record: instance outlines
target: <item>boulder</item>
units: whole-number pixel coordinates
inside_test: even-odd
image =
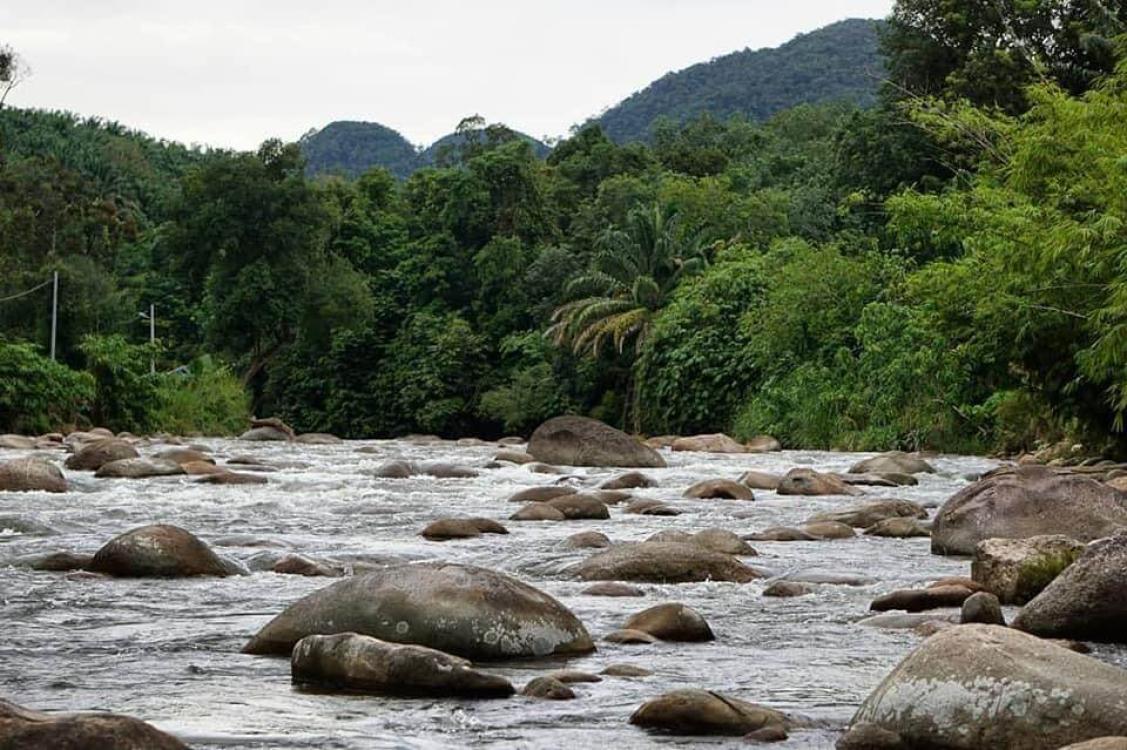
[[[183,473],[192,476],[201,476],[222,473],[228,470],[211,463],[199,461],[180,464]]]
[[[294,438],[294,442],[301,444],[314,445],[336,445],[344,442],[341,438],[335,435],[326,433],[303,433]]]
[[[163,733],[152,726],[135,718],[105,713],[69,714],[46,714],[28,710],[0,698],[0,748],[7,750],[32,750],[40,748],[62,750],[187,750],[187,746],[173,736]]]
[[[95,471],[103,465],[112,461],[129,458],[137,458],[139,455],[136,449],[128,442],[114,438],[106,438],[87,443],[67,459],[65,465],[67,469]]]
[[[581,520],[585,519],[602,520],[609,519],[610,515],[607,506],[600,500],[590,495],[578,494],[560,496],[546,502],[547,505],[561,512],[566,520]]]
[[[772,527],[765,530],[746,535],[742,538],[752,541],[765,541],[782,542],[805,541],[816,541],[820,538],[803,530],[789,527]],[[850,532],[852,535],[852,528]]]
[[[618,504],[634,498],[632,494],[626,491],[620,490],[597,489],[589,493],[604,503],[608,505]]]
[[[508,498],[509,502],[531,503],[532,502],[546,502],[555,498],[567,495],[576,494],[577,490],[573,487],[562,485],[550,485],[544,486],[532,487],[519,491]]]
[[[271,568],[272,572],[279,574],[292,575],[298,575],[308,577],[341,577],[343,571],[299,554],[284,554],[278,558]]]
[[[665,468],[665,462],[657,452],[622,432],[596,420],[577,416],[563,416],[551,419],[540,425],[533,434],[528,445],[528,453],[543,462],[571,466],[616,466],[634,468]]]
[[[0,449],[19,450],[31,450],[37,448],[37,443],[35,439],[21,435],[11,434],[4,434],[0,436]]]
[[[925,460],[919,456],[897,451],[891,451],[863,460],[853,465],[848,472],[855,474],[864,474],[868,473],[881,474],[887,473],[900,474],[935,473],[935,469]]]
[[[291,658],[291,674],[294,683],[315,685],[319,688],[342,688],[347,690],[409,696],[454,696],[484,698],[508,697],[516,691],[506,678],[474,669],[468,660],[423,646],[384,641],[373,637],[352,633],[339,633],[328,635],[308,635],[299,640],[293,648]]]
[[[1011,472],[990,476],[966,486],[948,500],[937,513],[932,530],[932,553],[971,555],[979,542],[993,538],[1020,539],[1051,534],[1060,534],[1084,542],[1108,536],[1127,526],[1127,495],[1093,478],[1078,474],[1056,474],[1049,468],[1037,466],[1020,466]]]
[[[644,596],[644,592],[636,587],[624,583],[613,581],[605,581],[592,585],[579,592],[584,595],[595,596],[622,597],[639,597]]]
[[[602,678],[594,674],[577,670],[566,669],[562,669],[551,672],[547,676],[560,682],[565,684],[586,683],[593,683],[602,682]]]
[[[1019,539],[987,539],[976,544],[971,569],[971,578],[986,590],[997,596],[1003,604],[1024,604],[1037,595],[1081,555],[1086,545],[1062,535],[1043,535]]]
[[[568,547],[574,549],[579,549],[596,548],[601,549],[611,546],[611,541],[605,534],[595,531],[585,531],[569,536],[565,541]]]
[[[776,490],[779,495],[819,496],[826,495],[858,495],[863,493],[857,488],[847,484],[832,474],[820,473],[808,468],[796,468],[791,470],[783,477]]]
[[[692,642],[713,641],[715,637],[704,617],[688,606],[678,603],[665,603],[648,608],[629,617],[624,625],[625,629],[642,631],[663,641]]]
[[[810,517],[806,525],[818,522],[832,522],[841,523],[856,528],[868,528],[887,518],[911,518],[922,519],[927,517],[927,511],[912,501],[897,499],[887,499],[848,507],[842,510],[820,513]]]
[[[817,540],[829,540],[855,538],[856,533],[850,524],[829,520],[824,521],[810,521],[804,524],[800,530],[812,536]]]
[[[783,580],[779,580],[772,583],[765,588],[762,595],[766,597],[791,598],[802,596],[812,593],[813,589],[809,586],[801,583]]]
[[[930,537],[930,531],[919,523],[916,518],[896,517],[882,519],[866,529],[864,533],[869,536],[896,538]]]
[[[631,715],[629,722],[634,725],[678,735],[744,735],[769,727],[774,727],[784,732],[788,724],[785,714],[710,691],[698,689],[683,689],[673,691],[648,700]]]
[[[777,452],[782,450],[781,443],[776,438],[767,435],[761,435],[750,438],[744,445],[748,452],[757,453]]]
[[[1100,737],[1127,734],[1127,713],[1124,709],[1124,697],[1127,693],[1127,671],[1012,629],[987,625],[966,625],[944,629],[925,640],[888,675],[863,703],[851,721],[854,728],[866,723],[897,736],[904,746],[968,750],[980,748],[1008,748],[1012,750],[1051,748]]]
[[[683,494],[685,498],[704,499],[726,499],[748,501],[755,500],[752,491],[745,485],[728,479],[714,479],[698,482],[687,488]]]
[[[129,478],[133,479],[166,476],[182,475],[186,473],[179,463],[171,460],[157,458],[140,457],[111,461],[104,464],[93,475],[98,478]]]
[[[35,554],[19,557],[9,562],[14,566],[23,567],[34,570],[54,572],[62,572],[86,569],[92,561],[92,555],[81,554],[65,551],[42,554]]]
[[[752,489],[775,491],[784,478],[780,475],[750,470],[743,473],[739,478],[739,482]]]
[[[999,600],[995,595],[987,592],[978,592],[973,594],[964,601],[961,608],[960,621],[963,625],[973,623],[1005,626],[1006,624]]]
[[[196,481],[201,484],[222,485],[260,485],[269,483],[267,478],[259,475],[240,472],[224,471],[216,473],[203,475]]]
[[[946,607],[960,607],[974,592],[962,586],[939,586],[920,589],[905,589],[895,591],[875,599],[870,605],[870,611],[903,610],[909,612],[919,612]]]
[[[533,679],[521,690],[521,696],[551,700],[567,700],[576,698],[574,691],[561,681],[551,676],[541,676]]]
[[[98,549],[88,567],[90,571],[118,577],[162,577],[225,576],[229,574],[222,561],[205,543],[189,532],[177,526],[161,524],[137,528],[116,537]]]
[[[716,433],[677,438],[672,442],[671,447],[673,451],[722,453],[729,454],[736,454],[748,452],[746,447],[727,435]]]
[[[447,563],[419,563],[392,566],[343,580],[300,599],[264,626],[242,650],[252,654],[286,654],[305,635],[353,632],[397,643],[413,643],[475,660],[491,660],[583,654],[595,650],[585,627],[569,610],[552,597],[505,574],[472,566]]]
[[[665,583],[674,583],[712,580],[743,583],[762,576],[756,571],[746,566],[733,556],[711,551],[700,546],[680,543],[643,542],[617,545],[594,555],[579,565],[576,572],[581,580],[614,580]]]
[[[20,458],[0,463],[0,492],[14,492],[37,491],[60,493],[68,491],[68,484],[60,469],[55,465],[44,460],[33,458]]]
[[[496,453],[494,457],[494,461],[503,461],[520,465],[533,463],[536,459],[528,453],[521,451],[506,449]]]
[[[599,488],[606,490],[621,490],[657,487],[657,482],[648,476],[640,472],[627,472],[604,482]]]
[[[278,417],[257,418],[251,417],[250,424],[250,428],[269,428],[285,434],[290,441],[295,438],[296,434],[292,427],[291,427]]]
[[[399,479],[409,478],[419,472],[418,466],[411,462],[400,460],[391,460],[384,463],[377,467],[373,473],[376,478]]]
[[[691,536],[691,543],[716,552],[740,556],[757,556],[758,552],[732,531],[716,528],[707,528]]]
[[[523,507],[511,515],[508,520],[519,521],[563,521],[567,519],[562,511],[546,503],[540,502],[533,502]]]
[[[659,500],[647,498],[641,498],[632,502],[625,508],[625,512],[629,514],[661,516],[676,516],[681,514],[681,511]]]
[[[433,521],[424,528],[420,535],[427,539],[437,541],[477,537],[484,533],[501,534],[509,534],[508,530],[492,519],[472,517],[470,518],[446,518]]]
[[[1090,543],[1078,558],[1021,609],[1013,623],[1014,627],[1041,637],[1091,640],[1127,643],[1127,529],[1113,536]]]
[[[240,435],[238,439],[248,441],[275,442],[288,442],[294,439],[292,435],[270,426],[260,426],[251,428]]]
[[[600,673],[604,675],[616,677],[645,677],[654,674],[651,670],[632,664],[611,664],[604,668]]]
[[[174,462],[181,465],[198,462],[205,462],[214,465],[216,459],[201,451],[183,447],[175,447],[158,452],[155,456],[156,458]]]

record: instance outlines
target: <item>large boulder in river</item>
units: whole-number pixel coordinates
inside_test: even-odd
[[[726,499],[748,501],[755,500],[752,492],[746,485],[727,479],[713,479],[698,482],[692,485],[684,491],[683,496],[687,498],[698,499]]]
[[[829,511],[816,514],[807,520],[807,524],[827,522],[834,522],[844,524],[854,528],[869,528],[886,519],[893,518],[927,518],[927,512],[919,505],[911,501],[899,499],[885,499],[847,507],[838,511]]]
[[[673,451],[722,453],[735,454],[748,452],[746,447],[725,434],[718,433],[714,434],[705,434],[687,437],[679,437],[673,441],[671,447]]]
[[[68,488],[67,482],[59,468],[53,464],[43,460],[34,458],[21,458],[0,463],[0,492],[44,491],[49,492],[66,492]]]
[[[177,739],[136,718],[104,713],[68,714],[45,714],[29,710],[0,699],[0,748],[7,750],[31,750],[41,748],[51,748],[58,750],[187,750],[187,746]]]
[[[66,460],[65,465],[67,469],[95,471],[103,465],[112,461],[130,458],[135,458],[140,455],[131,443],[115,438],[103,438],[85,444]]]
[[[97,551],[89,567],[90,571],[118,577],[160,577],[225,576],[230,574],[225,565],[206,544],[189,532],[177,526],[161,524],[137,528],[114,538]]]
[[[1038,594],[1083,553],[1085,545],[1063,535],[1045,535],[1019,539],[986,539],[975,546],[970,577],[987,591],[994,594],[1004,604],[1024,604]]]
[[[528,444],[528,452],[538,460],[547,463],[574,466],[596,466],[642,468],[665,468],[665,461],[657,452],[626,434],[597,420],[576,416],[561,416],[546,421],[535,430]]]
[[[863,460],[853,465],[848,472],[855,474],[903,474],[934,473],[935,469],[925,460],[918,456],[898,451],[892,451]]]
[[[1127,527],[1127,495],[1095,479],[1078,474],[1057,474],[1045,467],[1021,466],[1012,472],[994,475],[970,484],[948,499],[936,515],[932,530],[932,553],[971,555],[979,542],[992,538],[1023,538],[1051,534],[1060,534],[1084,542],[1107,536]]]
[[[296,642],[307,635],[353,632],[396,643],[413,643],[475,660],[489,660],[581,654],[593,651],[595,646],[582,623],[569,610],[551,596],[502,573],[466,565],[442,563],[421,563],[392,566],[341,581],[301,598],[264,626],[242,650],[254,654],[289,654]]]
[[[21,450],[31,450],[36,448],[37,444],[35,439],[25,436],[14,434],[0,434],[0,449]]]
[[[785,731],[788,723],[785,715],[779,712],[710,691],[698,689],[682,689],[663,694],[646,702],[633,713],[629,720],[631,724],[644,728],[658,730],[677,735],[745,735],[769,728],[776,728],[781,734],[780,739],[785,738]]]
[[[423,646],[392,643],[356,633],[341,633],[330,635],[310,635],[301,639],[294,647],[291,656],[291,675],[294,683],[314,685],[320,688],[341,688],[346,690],[394,695],[418,696],[508,697],[516,691],[506,678],[475,670],[468,660]]]
[[[851,732],[872,732],[873,726],[887,734],[888,742],[867,747],[896,747],[892,742],[898,739],[902,747],[971,750],[982,748],[1006,748],[1010,750],[1034,750],[1057,747],[1089,739],[1127,733],[1127,671],[1012,629],[987,625],[964,625],[945,629],[926,639],[870,694],[853,717]],[[838,747],[857,747],[847,734]]]
[[[164,476],[182,475],[186,473],[180,464],[174,461],[160,458],[139,457],[116,460],[103,464],[95,473],[96,478],[146,478]]]
[[[663,603],[634,614],[624,624],[624,629],[637,630],[648,634],[664,641],[687,642],[696,642],[713,641],[715,637],[705,618],[695,610],[681,603]]]
[[[779,495],[821,496],[826,495],[859,495],[864,493],[855,487],[844,482],[836,476],[828,473],[820,473],[808,468],[796,468],[789,471],[781,480],[776,490]]]
[[[1090,543],[1080,556],[1022,609],[1013,623],[1014,627],[1042,637],[1098,640],[1127,643],[1127,530],[1113,536]]]
[[[728,581],[744,583],[762,576],[758,572],[746,566],[733,556],[713,551],[697,545],[673,542],[642,542],[614,546],[583,561],[575,571],[581,580],[614,580],[665,583],[708,581]]]

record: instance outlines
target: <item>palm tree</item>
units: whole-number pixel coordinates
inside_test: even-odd
[[[546,333],[558,345],[569,345],[575,353],[596,357],[610,344],[621,354],[629,345],[632,359],[643,351],[651,332],[654,320],[681,279],[702,270],[708,264],[702,232],[687,230],[677,210],[657,205],[636,209],[629,214],[626,229],[610,228],[600,237],[591,271],[573,279],[564,290],[570,300],[553,311],[552,324]],[[639,416],[638,404],[633,404],[635,430]],[[628,390],[633,391],[633,370],[631,366]]]

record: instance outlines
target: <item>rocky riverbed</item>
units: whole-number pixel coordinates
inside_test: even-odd
[[[917,474],[918,486],[862,487],[863,495],[795,496],[755,488],[754,499],[683,498],[684,490],[704,480],[736,479],[748,471],[783,474],[796,467],[839,473],[871,455],[799,451],[747,454],[659,451],[668,467],[641,469],[657,486],[628,489],[632,498],[659,501],[681,515],[626,513],[630,501],[611,505],[606,520],[509,521],[522,504],[508,501],[518,490],[563,484],[589,490],[627,470],[579,467],[552,474],[537,464],[491,463],[497,451],[522,447],[430,441],[372,441],[319,444],[207,439],[197,441],[220,465],[251,455],[262,484],[202,484],[196,476],[176,475],[140,479],[96,478],[88,471],[63,469],[69,492],[0,492],[0,611],[6,636],[0,644],[0,697],[44,711],[110,711],[140,718],[198,748],[415,748],[476,746],[639,747],[685,744],[685,738],[650,733],[627,722],[645,701],[677,689],[705,688],[799,718],[780,747],[831,747],[872,691],[924,637],[911,629],[866,626],[870,603],[884,594],[971,572],[968,558],[932,555],[928,537],[890,538],[864,535],[823,541],[751,541],[758,555],[739,559],[762,576],[745,583],[708,581],[671,584],[633,581],[643,596],[594,596],[575,570],[599,549],[573,548],[566,539],[580,532],[602,532],[615,544],[644,540],[659,532],[722,529],[746,536],[773,527],[799,527],[811,516],[878,499],[910,499],[933,513],[943,502],[998,462],[974,457],[940,456],[928,459],[937,472]],[[561,668],[599,674],[610,665],[633,664],[648,673],[571,684],[572,700],[377,697],[294,687],[288,659],[241,653],[252,636],[289,605],[335,579],[273,572],[274,563],[289,553],[304,556],[322,572],[352,574],[398,562],[443,561],[498,570],[548,593],[577,615],[598,648],[591,654],[490,663],[484,668],[520,687]],[[234,569],[245,567],[250,573],[219,578],[108,578],[84,572],[47,572],[25,567],[31,556],[64,551],[91,554],[124,531],[151,524],[173,524],[195,533]],[[636,613],[663,602],[679,602],[703,616],[716,639],[699,642],[614,643],[603,640]],[[498,520],[510,533],[433,542],[419,533],[438,518],[464,516]],[[476,476],[377,477],[390,460],[475,468]],[[1127,668],[1127,647],[1095,643],[1092,654],[1103,662]],[[764,590],[783,579],[807,585],[811,593],[793,597],[764,597]],[[61,466],[65,452],[15,449],[0,450],[0,461],[36,455]],[[714,746],[740,745],[740,737],[691,739]],[[937,618],[958,615],[953,607],[933,613]],[[146,456],[168,446],[141,447]]]

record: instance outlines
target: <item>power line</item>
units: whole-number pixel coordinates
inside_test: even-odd
[[[14,300],[28,295],[53,283],[53,280],[48,280],[35,287],[8,297],[0,298],[0,303]]]

